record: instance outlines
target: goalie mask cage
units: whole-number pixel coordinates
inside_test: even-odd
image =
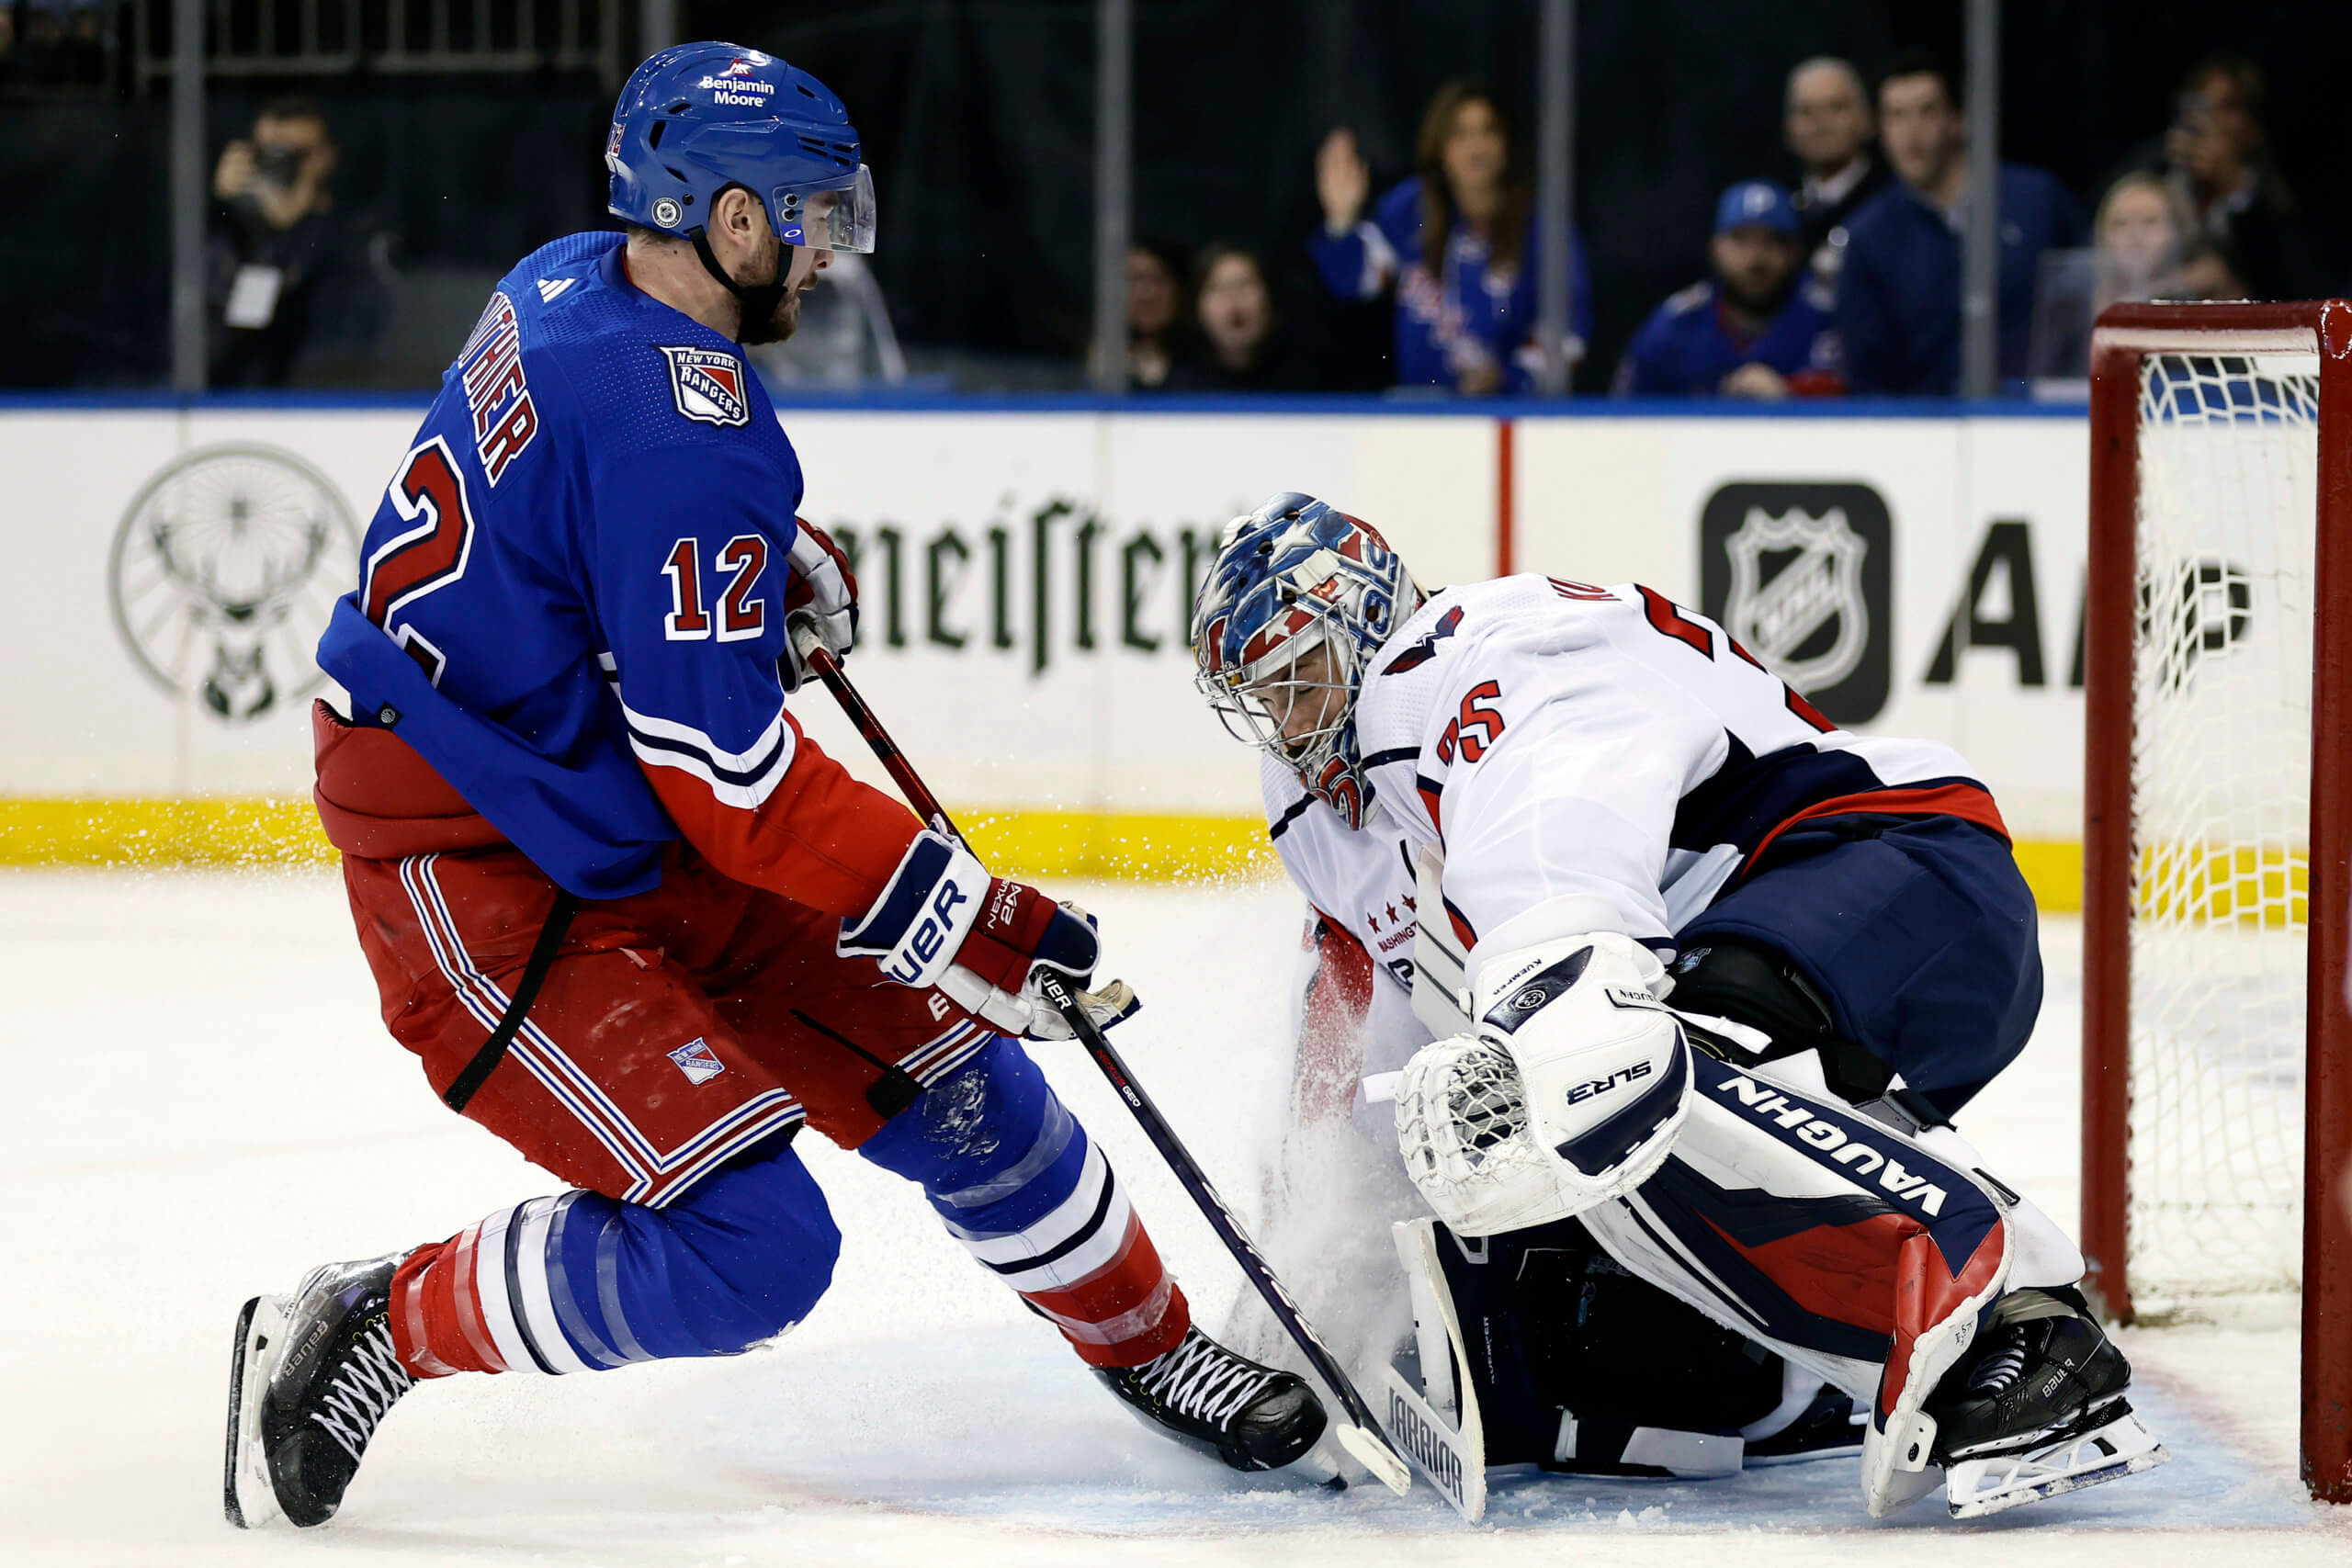
[[[2352,1021],[2346,988],[2352,846],[2352,301],[2123,306],[2104,312],[2093,334],[2086,677],[2083,1232],[2091,1288],[2123,1322],[2244,1292],[2301,1290],[2302,1476],[2318,1497],[2352,1503],[2352,1235],[2343,1188],[2352,1158]]]

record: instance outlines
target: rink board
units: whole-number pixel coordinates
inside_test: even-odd
[[[854,548],[866,612],[853,673],[951,807],[980,818],[1007,869],[1159,876],[1263,867],[1254,764],[1208,716],[1190,685],[1186,611],[1222,522],[1275,490],[1301,489],[1338,502],[1380,526],[1428,585],[1532,570],[1589,581],[1639,581],[1713,615],[1844,724],[1953,743],[1995,790],[2046,907],[2077,904],[2083,724],[2079,654],[2087,441],[2081,417],[1986,411],[1695,414],[1646,403],[1508,416],[1373,403],[1185,405],[1170,412],[1043,400],[1037,403],[787,409],[783,415],[811,478],[802,510]],[[305,650],[356,569],[356,541],[416,423],[415,404],[12,405],[0,412],[0,453],[23,491],[7,526],[18,570],[0,581],[0,648],[28,680],[0,716],[0,863],[306,859],[324,853],[308,820],[308,696],[327,691]],[[882,781],[829,704],[803,699],[795,711],[826,749]]]

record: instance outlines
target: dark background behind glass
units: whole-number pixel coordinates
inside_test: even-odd
[[[684,36],[727,38],[781,55],[829,83],[848,102],[881,188],[881,245],[873,264],[917,366],[944,370],[958,385],[1076,383],[1091,314],[1095,7],[1087,0],[684,0]],[[1381,188],[1407,173],[1421,105],[1447,76],[1484,77],[1532,129],[1537,6],[1531,0],[1136,0],[1134,232],[1188,244],[1236,239],[1266,255],[1284,313],[1335,348],[1334,384],[1381,385],[1385,308],[1338,309],[1317,288],[1302,247],[1317,221],[1311,155],[1332,124],[1353,127]],[[1781,96],[1788,66],[1815,52],[1847,55],[1868,74],[1906,45],[1960,55],[1961,6],[1840,0],[1587,0],[1578,7],[1576,216],[1592,264],[1597,331],[1577,385],[1602,386],[1632,329],[1667,295],[1702,276],[1712,202],[1735,179],[1796,175],[1781,143]],[[369,363],[317,366],[302,378],[319,384],[428,385],[458,344],[446,321],[537,243],[579,228],[605,227],[600,153],[612,89],[578,75],[213,82],[209,156],[248,128],[261,100],[294,89],[322,101],[344,152],[336,187],[381,238],[380,257],[422,290]],[[2050,168],[2090,209],[2111,174],[2162,136],[2187,66],[2217,50],[2250,55],[2267,75],[2269,141],[2335,292],[2352,291],[2352,6],[2301,0],[2040,0],[2008,6],[2003,46],[2003,157]],[[167,104],[118,84],[39,92],[0,76],[0,383],[25,388],[161,384],[168,363]]]

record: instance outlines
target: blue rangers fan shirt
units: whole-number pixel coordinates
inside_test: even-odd
[[[1612,389],[1619,396],[1713,396],[1731,374],[1748,363],[1760,363],[1781,375],[1796,396],[1831,395],[1843,390],[1840,347],[1833,318],[1834,301],[1823,285],[1809,278],[1799,285],[1775,315],[1751,336],[1739,332],[1726,310],[1720,281],[1703,281],[1668,299],[1644,323],[1626,350]]]
[[[1371,299],[1393,286],[1396,292],[1394,373],[1397,385],[1453,388],[1466,369],[1489,363],[1498,370],[1504,393],[1523,394],[1534,389],[1540,367],[1538,281],[1543,269],[1539,225],[1531,218],[1518,268],[1495,266],[1488,244],[1463,220],[1433,247],[1423,231],[1419,176],[1402,181],[1381,197],[1368,218],[1343,233],[1317,232],[1309,247],[1325,286],[1341,299]],[[1592,313],[1588,266],[1580,237],[1570,231],[1570,353],[1578,355],[1590,336]]]
[[[553,880],[582,897],[620,897],[659,886],[662,849],[683,832],[725,873],[846,911],[861,908],[912,837],[916,823],[800,739],[784,710],[786,565],[804,482],[797,457],[739,345],[632,286],[621,233],[590,232],[557,241],[526,257],[498,287],[395,472],[366,534],[359,586],[339,601],[318,650],[321,667],[352,694],[354,722],[390,728]]]

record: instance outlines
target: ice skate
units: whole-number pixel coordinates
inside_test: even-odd
[[[224,1491],[225,1514],[232,1525],[252,1529],[281,1514],[299,1527],[319,1526],[334,1516],[383,1416],[415,1382],[394,1356],[387,1314],[390,1284],[401,1254],[323,1266],[308,1275],[291,1298],[256,1297],[246,1303],[239,1316],[232,1366]]]
[[[1936,1423],[1934,1460],[1945,1467],[1949,1512],[1960,1518],[1993,1513],[2154,1468],[2171,1457],[2130,1409],[2130,1364],[2090,1314],[2077,1292],[2025,1289],[2010,1292],[1996,1309],[1995,1324],[1967,1361],[1947,1377],[1925,1407]]]
[[[1326,1427],[1326,1415],[1316,1395],[1298,1376],[1262,1366],[1230,1351],[1193,1326],[1176,1348],[1140,1366],[1127,1369],[1097,1368],[1097,1375],[1138,1415],[1185,1444],[1211,1453],[1239,1472],[1272,1470],[1294,1462],[1311,1450]]]

